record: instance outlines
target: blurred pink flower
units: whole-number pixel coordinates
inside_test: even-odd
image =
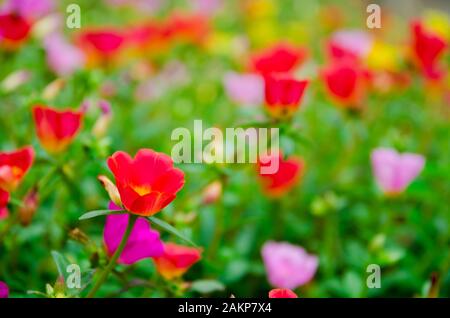
[[[222,6],[224,1],[220,0],[191,0],[192,2],[193,7],[199,12],[208,15],[212,15],[216,13]]]
[[[396,195],[404,191],[415,178],[417,177],[424,167],[425,163],[425,158],[421,155],[410,153],[399,154],[396,150],[387,148],[378,148],[372,151],[371,157],[373,172],[377,183],[384,193],[391,195]]]
[[[119,263],[129,265],[145,258],[158,257],[162,255],[164,251],[163,245],[160,239],[160,235],[157,231],[151,230],[149,221],[142,217],[139,217],[136,221],[124,249],[121,254],[118,260]],[[108,255],[112,255],[116,251],[125,232],[129,219],[130,214],[113,214],[107,216],[104,231],[104,241]],[[109,209],[118,209],[118,207],[112,203],[110,203]]]
[[[361,59],[367,56],[371,49],[373,44],[373,40],[370,34],[364,31],[358,30],[341,30],[333,34],[330,40],[329,44],[329,48],[331,56],[338,59],[343,58],[347,58],[352,57]]]
[[[46,38],[44,46],[47,53],[47,62],[51,70],[60,76],[67,76],[71,74],[78,69],[84,66],[85,58],[81,50],[69,43],[65,41],[61,35],[53,34]]]
[[[8,298],[9,296],[9,288],[7,284],[1,281],[0,282],[0,298]]]
[[[27,18],[27,19],[31,19],[35,20],[40,18],[46,15],[51,12],[55,8],[55,4],[53,0],[7,0],[3,6],[1,12],[16,13]]]
[[[263,246],[262,251],[262,255],[268,278],[269,283],[273,286],[279,288],[294,289],[309,282],[314,276],[318,266],[318,258],[314,255],[308,254],[302,247],[283,242],[278,242],[268,241]]]
[[[229,97],[236,103],[243,105],[257,105],[262,103],[264,98],[264,82],[261,76],[254,74],[241,74],[230,72],[225,75],[224,79],[224,83],[225,89]]]

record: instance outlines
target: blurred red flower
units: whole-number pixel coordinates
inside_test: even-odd
[[[304,62],[307,56],[307,49],[294,47],[287,44],[278,44],[252,56],[251,59],[251,70],[264,75],[275,73],[286,73],[291,71],[298,65]]]
[[[171,158],[164,154],[156,152],[150,149],[141,149],[137,153],[133,160],[127,153],[120,151],[114,153],[107,161],[108,165],[114,176],[123,206],[131,213],[143,216],[150,216],[160,211],[174,200],[178,191],[183,187],[185,181],[183,172],[179,169],[173,167],[173,162]]]
[[[60,111],[52,108],[40,105],[35,105],[32,110],[37,133],[37,135],[43,147],[50,153],[57,153],[65,150],[75,137],[81,126],[83,114],[77,111],[67,110]]]
[[[304,171],[305,165],[303,159],[296,157],[292,157],[285,159],[283,159],[282,153],[277,156],[273,155],[268,156],[264,156],[259,159],[258,166],[259,177],[260,177],[264,192],[270,197],[276,198],[281,196],[288,192],[298,181]],[[272,160],[278,160],[278,169],[272,173],[268,174],[263,174],[261,170],[262,167],[268,167],[273,164]]]
[[[15,190],[27,172],[30,168],[33,162],[34,158],[34,150],[30,145],[21,149],[11,152],[0,152],[0,189],[3,189],[4,191],[11,192]]]
[[[269,298],[298,298],[298,297],[292,290],[288,289],[272,289],[269,293]]]
[[[368,78],[368,74],[354,64],[342,62],[344,63],[334,63],[323,70],[322,75],[328,93],[333,100],[339,105],[343,107],[356,109],[360,108],[365,95],[366,86]]]
[[[155,263],[157,270],[163,277],[167,279],[171,279],[179,277],[183,275],[190,267],[201,259],[201,249],[183,246],[172,243],[164,243],[164,252],[162,256],[154,258]]]
[[[6,14],[0,15],[0,43],[7,49],[15,49],[21,45],[28,37],[31,29],[31,23],[21,16],[13,13]]]
[[[110,28],[106,28],[102,29],[86,31],[78,35],[77,43],[84,52],[87,57],[88,63],[89,66],[93,66],[107,64],[116,59],[121,50],[124,46],[126,38],[120,31]]]
[[[208,36],[210,28],[208,19],[206,16],[199,14],[193,14],[189,15],[180,13],[175,13],[164,22],[162,29],[162,33],[163,37],[169,40],[173,41],[177,41],[186,42],[194,44],[202,44]]]
[[[266,107],[270,115],[276,118],[282,118],[291,117],[296,110],[298,109],[308,83],[306,80],[300,81],[290,78],[284,78],[278,79],[269,75],[265,77],[265,95]]]
[[[442,56],[447,46],[447,44],[443,38],[425,29],[421,22],[415,20],[411,25],[413,36],[412,48],[413,52],[413,58],[427,78],[431,80],[440,80],[445,74],[445,70],[439,68],[438,62],[440,57]]]

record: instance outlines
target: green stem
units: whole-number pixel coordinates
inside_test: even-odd
[[[106,268],[102,271],[101,275],[95,284],[86,297],[89,298],[93,298],[95,294],[104,282],[116,264],[117,260],[121,254],[125,246],[129,236],[130,235],[137,216],[133,215],[130,215],[128,224],[126,230],[118,247],[113,255],[110,260]]]

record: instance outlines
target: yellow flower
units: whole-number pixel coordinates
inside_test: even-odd
[[[429,10],[425,12],[424,21],[426,27],[440,35],[448,40],[450,40],[450,17],[446,14],[442,12],[434,10]]]
[[[400,58],[400,52],[398,48],[392,45],[378,41],[375,41],[367,57],[367,63],[370,68],[378,70],[386,70],[393,71],[398,70]]]
[[[276,16],[278,12],[278,8],[273,0],[247,0],[245,3],[245,8],[247,16],[250,20],[272,18]]]
[[[248,26],[248,34],[250,41],[255,47],[259,48],[268,46],[279,41],[279,34],[277,26],[273,21],[269,20],[260,20],[256,21]]]

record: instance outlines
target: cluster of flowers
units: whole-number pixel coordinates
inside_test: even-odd
[[[105,177],[101,179],[111,198],[110,210],[127,210],[122,214],[107,215],[104,231],[104,242],[107,253],[111,256],[116,252],[126,231],[131,215],[139,216],[118,259],[119,264],[132,264],[144,258],[152,258],[159,273],[168,280],[183,275],[190,267],[201,259],[201,249],[161,242],[159,233],[152,229],[147,217],[158,213],[174,200],[185,183],[184,172],[174,167],[170,156],[148,149],[140,149],[134,158],[125,152],[117,151],[106,161],[115,179],[115,184]],[[181,40],[203,45],[209,31],[208,20],[202,15],[190,15],[174,14],[165,21],[149,23],[125,30],[110,28],[82,30],[70,44],[58,32],[49,34],[44,42],[49,66],[57,75],[67,76],[80,67],[107,67],[135,54],[150,54]],[[317,74],[331,102],[345,109],[362,110],[368,93],[372,90],[402,88],[410,82],[410,73],[398,70],[397,61],[381,63],[373,57],[375,53],[399,56],[398,50],[359,31],[342,31],[334,34],[327,44],[327,62]],[[268,115],[274,122],[289,121],[298,110],[309,85],[313,79],[298,79],[292,74],[302,65],[308,62],[309,50],[286,43],[279,43],[251,56],[246,73],[228,73],[224,79],[224,86],[230,98],[239,105],[264,105]],[[314,276],[319,264],[317,256],[308,254],[303,248],[284,242],[266,242],[261,251],[270,284],[278,288],[270,292],[270,297],[297,297],[291,290],[309,282]],[[400,154],[395,149],[379,148],[372,151],[371,158],[374,177],[382,192],[388,195],[397,195],[403,192],[419,174],[425,165],[425,157],[411,153]],[[35,105],[32,110],[37,136],[43,148],[51,154],[63,152],[68,148],[82,127],[83,110],[60,110],[44,105]],[[440,60],[447,45],[446,39],[419,21],[411,23],[411,43],[404,58],[417,66],[429,85],[441,88],[446,74]],[[53,10],[53,1],[8,1],[0,14],[0,48],[8,50],[17,50],[28,38],[38,20]],[[0,153],[0,219],[7,218],[10,195],[19,185],[33,164],[34,150],[30,145],[14,151]],[[285,158],[280,154],[278,171],[271,174],[259,174],[263,189],[269,197],[281,197],[297,185],[305,169],[304,159],[294,156]],[[24,201],[21,213],[30,215],[30,204]],[[0,286],[0,297],[8,294],[3,282]],[[105,114],[112,111],[106,106]]]

